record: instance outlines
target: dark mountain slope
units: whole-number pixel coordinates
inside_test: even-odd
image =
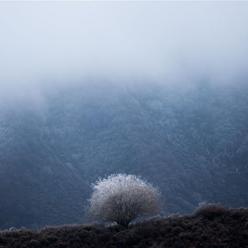
[[[220,86],[208,84],[198,84],[180,88],[150,84],[142,84],[142,86],[122,86],[105,84],[100,88],[98,83],[92,86],[79,86],[55,89],[51,88],[42,92],[43,100],[40,104],[27,100],[5,105],[0,104],[0,200],[0,227],[5,228],[12,226],[39,227],[48,224],[79,223],[83,221],[84,207],[90,194],[90,185],[99,177],[114,173],[131,173],[140,175],[160,188],[164,199],[166,213],[179,212],[189,212],[202,201],[221,202],[229,206],[248,206],[247,182],[248,164],[248,88],[244,85]]]
[[[138,247],[143,248],[150,247],[180,248],[178,247],[213,248],[233,248],[248,247],[248,209],[236,209],[228,210],[221,207],[211,207],[199,211],[193,216],[170,217],[165,219],[148,221],[144,223],[131,226],[127,229],[123,229],[122,227],[114,226],[106,228],[102,226],[64,226],[44,229],[36,232],[27,230],[10,231],[0,232],[0,247],[10,248],[72,248],[89,247],[93,248],[102,247],[115,248]]]

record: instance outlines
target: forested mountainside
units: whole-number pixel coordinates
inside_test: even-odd
[[[82,223],[85,219],[85,207],[91,191],[91,184],[99,177],[114,173],[126,173],[140,175],[160,188],[163,197],[165,214],[177,212],[184,213],[190,212],[200,202],[219,202],[232,207],[248,206],[248,163],[248,87],[241,83],[226,85],[205,83],[193,84],[184,87],[160,84],[121,85],[115,84],[100,84],[94,83],[61,88],[52,87],[42,91],[42,100],[37,102],[33,99],[0,101],[0,228],[23,227],[36,228],[45,225],[72,223]]]

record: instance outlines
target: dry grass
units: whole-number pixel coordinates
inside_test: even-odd
[[[0,232],[0,248],[90,248],[88,247],[101,248],[129,248],[134,247],[139,248],[154,247],[193,248],[243,248],[248,247],[248,209],[226,209],[219,205],[209,205],[203,206],[196,210],[192,216],[178,216],[156,220],[152,220],[134,225],[130,226],[128,229],[118,226],[105,227],[100,225],[80,225],[53,227],[45,228],[39,231],[20,230]]]

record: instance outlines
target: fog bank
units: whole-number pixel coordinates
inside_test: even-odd
[[[239,78],[245,78],[247,73],[248,29],[248,3],[240,2],[118,2],[0,2],[0,90],[22,89],[26,85],[29,89],[31,85],[36,87],[45,84],[70,84],[74,82],[83,82],[92,79],[100,81],[111,81],[119,84],[129,81],[154,81],[168,83],[207,80],[219,82],[237,82]]]

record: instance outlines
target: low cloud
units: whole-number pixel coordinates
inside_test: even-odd
[[[248,19],[248,3],[241,2],[122,2],[6,2],[0,2],[0,88],[2,92],[6,89],[28,87],[57,82],[67,84],[74,82],[84,81],[88,78],[93,78],[100,81],[109,80],[118,83],[129,81],[142,80],[169,83],[199,80],[206,78],[213,81],[224,82],[236,82],[238,78],[246,78],[248,61],[248,31],[247,27]]]

